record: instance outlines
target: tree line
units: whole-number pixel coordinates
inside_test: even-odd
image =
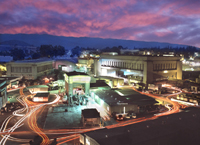
[[[15,48],[8,51],[1,51],[0,54],[1,55],[7,56],[5,55],[12,56],[14,61],[19,60],[23,60],[26,56],[30,55],[32,59],[35,59],[43,57],[48,57],[50,58],[64,55],[70,50],[67,50],[62,46],[58,45],[54,46],[50,45],[42,45],[38,48],[37,52],[30,51],[30,53],[27,52],[21,49]],[[170,47],[160,48],[161,47],[142,48],[137,48],[135,47],[131,49],[133,49],[137,49],[141,51],[153,51],[154,53],[158,53],[162,54],[170,52],[174,52],[174,54],[183,54],[185,58],[189,58],[189,56],[193,56],[195,52],[200,52],[200,49],[197,48],[192,46],[187,46],[189,47],[178,47],[174,48]],[[130,49],[130,48],[125,47],[121,46],[106,47],[101,49],[87,47],[87,48],[76,46],[69,51],[71,51],[71,53],[70,57],[79,57],[82,53],[82,52],[87,50],[91,53],[98,54],[100,54],[104,52],[116,52],[119,54],[121,54],[121,50],[126,49]],[[129,55],[129,53],[126,54]]]
[[[0,51],[0,55],[5,56],[12,56],[14,61],[19,60],[24,60],[25,58],[25,57],[29,56],[33,59],[36,59],[42,57],[50,57],[48,58],[54,57],[61,56],[65,54],[66,52],[65,48],[62,46],[58,45],[54,46],[50,45],[42,45],[38,48],[37,52],[32,51],[32,50],[29,52],[26,51],[28,50],[25,50],[17,48],[12,49],[8,51]]]
[[[55,45],[57,46],[47,45],[41,45],[38,52],[34,53],[32,56],[33,59],[36,59],[42,57],[48,57],[50,58],[64,55],[66,52],[65,48],[63,46],[57,45],[59,46]]]

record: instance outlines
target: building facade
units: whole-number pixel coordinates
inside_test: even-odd
[[[85,73],[79,72],[75,72],[75,71],[73,72],[67,72],[64,74],[65,82],[65,87],[66,93],[68,96],[72,96],[77,94],[77,92],[79,96],[80,95],[80,91],[78,93],[78,90],[80,90],[86,95],[89,95],[90,83],[91,77]]]
[[[129,114],[132,112],[136,113],[140,113],[142,111],[141,109],[148,106],[152,106],[158,102],[155,99],[145,95],[139,93],[131,89],[117,90],[103,90],[97,89],[99,90],[94,90],[90,91],[91,95],[91,97],[104,111],[105,112],[110,115],[121,114]],[[128,92],[131,94],[126,94],[126,92]]]
[[[53,68],[63,70],[61,71],[68,72],[75,71],[76,67],[76,61],[74,60],[69,61],[67,60],[55,60],[53,63]]]
[[[53,64],[52,66],[53,60],[45,59],[39,59],[37,60],[29,60],[21,61],[9,62],[7,65],[7,76],[10,77],[25,77],[25,79],[33,79],[33,80],[40,76],[49,74],[53,69]]]
[[[180,57],[158,56],[140,56],[120,55],[101,55],[101,57],[100,58],[95,60],[94,65],[95,75],[98,76],[112,76],[121,77],[131,75],[141,82],[146,84],[156,82],[154,81],[165,79],[182,79],[182,64],[180,60]]]

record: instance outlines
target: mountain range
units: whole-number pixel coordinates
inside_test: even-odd
[[[77,46],[87,48],[87,47],[99,49],[109,47],[117,46],[121,46],[126,47],[130,49],[137,48],[145,48],[158,47],[162,48],[167,47],[175,48],[180,47],[187,47],[188,45],[173,44],[162,42],[154,42],[138,41],[132,40],[112,39],[95,38],[85,37],[72,37],[56,36],[45,34],[0,34],[0,46],[3,45],[26,45],[30,46],[30,45],[38,47],[41,45],[54,45],[52,46],[59,45],[63,46],[67,49],[71,49]]]

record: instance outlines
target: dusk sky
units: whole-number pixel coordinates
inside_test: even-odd
[[[126,0],[0,0],[0,34],[15,34],[19,33],[30,34],[48,34],[60,36],[87,37],[112,38],[131,40],[150,41],[165,42],[190,45],[200,47],[200,0]]]

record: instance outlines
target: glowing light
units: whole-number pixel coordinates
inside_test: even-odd
[[[91,92],[91,97],[94,97],[94,92]]]
[[[88,139],[86,137],[86,145],[90,145],[90,143]]]
[[[39,98],[38,97],[34,97],[33,100],[34,102],[38,102],[39,100]]]
[[[168,73],[168,71],[166,70],[162,71],[165,73]]]
[[[107,105],[107,109],[109,112],[109,107]]]
[[[192,103],[179,100],[177,100],[173,98],[170,99],[173,101],[178,102],[184,104],[194,106],[199,104],[197,103]]]
[[[103,106],[104,102],[101,98],[100,103],[101,106],[102,104]]]
[[[163,56],[175,56],[172,54],[163,54]]]
[[[107,75],[107,69],[102,69],[102,73],[101,71],[102,75]]]
[[[75,76],[77,77],[72,77],[70,78],[70,82],[80,82],[78,83],[82,82],[86,82],[84,83],[90,82],[90,77],[83,76],[85,77],[81,76]]]

